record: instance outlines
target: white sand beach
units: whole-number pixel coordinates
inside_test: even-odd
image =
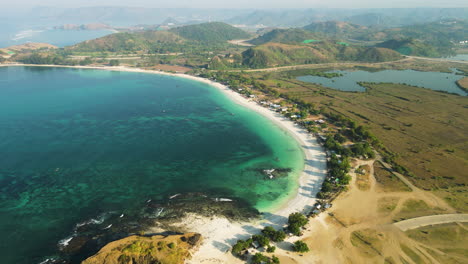
[[[306,212],[310,210],[315,202],[315,195],[320,189],[326,174],[326,155],[324,150],[318,143],[315,138],[304,129],[300,127],[278,113],[272,111],[244,97],[225,86],[207,79],[183,74],[175,74],[120,66],[116,67],[63,66],[49,65],[4,64],[0,66],[28,66],[61,67],[136,72],[168,75],[190,79],[206,83],[218,89],[235,102],[257,112],[270,120],[280,128],[286,131],[297,140],[303,150],[305,161],[305,167],[298,180],[299,187],[296,195],[277,210],[270,212],[264,213],[264,219],[255,223],[243,222],[232,222],[222,217],[214,217],[208,218],[195,215],[191,215],[180,221],[179,226],[187,231],[200,233],[203,237],[203,243],[199,249],[187,263],[243,263],[229,252],[231,246],[239,239],[245,239],[258,232],[265,226],[269,225],[279,229],[287,223],[288,214],[295,212]]]

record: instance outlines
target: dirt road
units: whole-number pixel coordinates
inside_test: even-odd
[[[393,224],[401,230],[404,231],[430,225],[434,225],[441,224],[457,222],[468,222],[468,214],[445,214],[441,215],[435,215],[419,217],[406,220],[395,223]]]

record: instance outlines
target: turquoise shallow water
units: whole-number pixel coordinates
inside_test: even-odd
[[[296,179],[303,167],[303,156],[297,142],[286,133],[258,114],[235,104],[214,88],[202,83],[174,77],[148,74],[60,68],[20,67],[0,67],[0,219],[2,263],[37,263],[56,251],[58,241],[68,236],[76,224],[110,211],[131,214],[147,199],[162,199],[177,193],[200,192],[226,197],[243,199],[258,210],[266,210],[277,205],[295,193],[297,185]],[[292,168],[287,177],[268,180],[257,170],[264,168]]]

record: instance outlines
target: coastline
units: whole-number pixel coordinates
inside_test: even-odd
[[[307,212],[315,202],[315,195],[320,189],[326,174],[326,153],[313,136],[306,131],[278,113],[272,111],[244,97],[230,89],[226,86],[208,79],[184,74],[132,68],[121,66],[115,67],[101,66],[72,66],[50,65],[10,64],[0,64],[0,67],[19,66],[50,67],[106,70],[158,74],[189,79],[207,84],[216,88],[235,103],[254,111],[266,118],[293,137],[301,147],[305,159],[304,168],[298,179],[298,188],[295,195],[277,208],[263,214],[263,219],[255,223],[246,222],[242,223],[234,223],[223,217],[214,216],[210,218],[202,217],[195,215],[189,215],[177,224],[181,229],[202,234],[204,241],[199,249],[187,263],[233,263],[241,261],[227,253],[232,245],[239,239],[243,239],[260,231],[263,227],[269,225],[279,229],[284,226],[290,213],[297,212]]]

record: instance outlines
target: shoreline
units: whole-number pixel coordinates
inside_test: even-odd
[[[214,216],[209,218],[195,215],[189,215],[177,224],[181,228],[191,232],[201,233],[204,241],[198,251],[194,253],[192,260],[188,260],[187,263],[200,263],[204,262],[215,263],[233,263],[241,261],[227,253],[232,245],[239,239],[243,239],[258,232],[265,226],[272,226],[276,228],[281,228],[286,224],[289,214],[296,212],[306,213],[316,201],[315,196],[320,189],[326,176],[327,168],[325,151],[318,143],[315,137],[289,119],[258,104],[244,97],[220,83],[207,79],[186,74],[165,72],[120,66],[115,67],[107,66],[77,66],[53,65],[8,64],[0,64],[0,67],[20,66],[33,67],[50,67],[84,69],[90,69],[157,74],[188,79],[207,84],[216,88],[235,103],[256,112],[269,120],[296,140],[302,150],[304,158],[304,168],[297,180],[298,188],[292,197],[268,212],[263,213],[264,218],[255,223],[248,222],[240,223],[234,223],[223,217]]]

